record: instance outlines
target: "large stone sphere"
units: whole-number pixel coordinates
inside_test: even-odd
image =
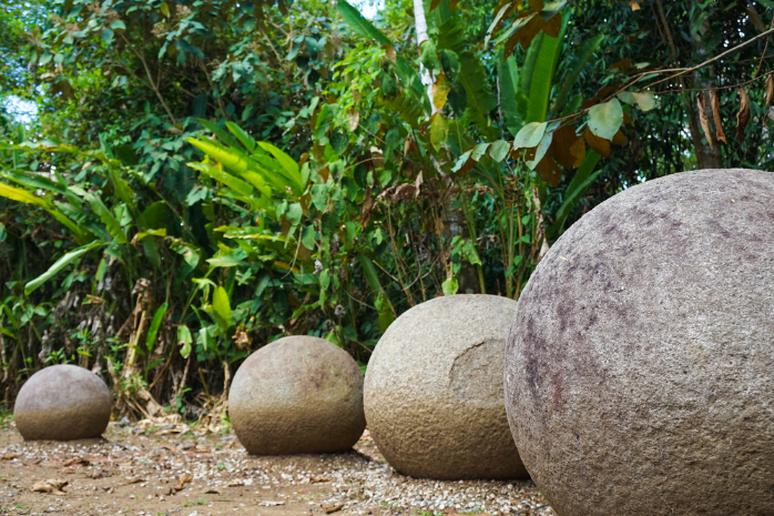
[[[540,263],[521,296],[506,350],[505,398],[512,431],[523,461],[535,482],[559,515],[774,514],[774,173],[735,169],[687,172],[650,181],[617,194],[585,215],[557,241]]]
[[[487,295],[457,295],[436,298],[413,307],[394,321],[379,341],[371,357],[365,377],[364,398],[366,418],[371,435],[385,458],[398,472],[415,477],[441,479],[498,478],[513,478],[526,476],[508,428],[503,399],[502,386],[505,339],[509,325],[516,313],[516,302],[510,299]]]
[[[261,348],[249,356],[236,372],[229,392],[228,407],[233,428],[239,440],[250,454],[265,455],[340,452],[348,450],[357,442],[365,427],[362,398],[363,380],[358,365],[348,353],[323,339],[309,336],[292,336],[282,338]]]
[[[45,368],[35,373],[24,383],[17,396],[14,408],[14,419],[17,428],[25,440],[56,440],[63,441],[99,437],[105,430],[109,421],[112,405],[112,395],[102,379],[87,369],[72,365],[53,365]]]

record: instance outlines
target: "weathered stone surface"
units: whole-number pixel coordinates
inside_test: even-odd
[[[506,404],[516,444],[531,476],[559,515],[774,514],[774,173],[737,169],[688,172],[654,180],[620,193],[588,213],[561,237],[542,260],[522,294],[506,350]]]
[[[14,408],[14,419],[17,428],[25,440],[58,440],[62,441],[98,437],[104,432],[109,421],[112,405],[112,396],[102,379],[87,369],[72,365],[53,365],[45,368],[35,373],[24,383],[17,396]]]
[[[228,398],[229,413],[235,433],[249,453],[261,455],[338,452],[348,450],[357,442],[365,427],[362,396],[363,384],[362,375],[356,363],[347,352],[320,338],[307,336],[292,336],[282,338],[256,351],[246,359],[235,374]]]
[[[458,295],[433,299],[410,309],[393,322],[375,348],[366,373],[364,395],[366,418],[371,435],[388,462],[399,472],[416,477],[444,479],[494,478],[512,478],[526,476],[509,431],[503,402],[502,383],[505,338],[516,309],[516,302],[507,298],[485,295]]]

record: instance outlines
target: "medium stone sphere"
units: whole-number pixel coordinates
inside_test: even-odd
[[[249,453],[259,455],[341,452],[351,449],[360,437],[365,427],[362,399],[363,379],[358,365],[348,353],[323,339],[309,336],[292,336],[282,338],[257,350],[244,361],[235,374],[229,393],[228,408],[233,428],[238,438]]]
[[[541,261],[522,293],[506,349],[505,399],[511,427],[522,458],[536,484],[559,515],[774,514],[774,173],[734,169],[694,171],[672,175],[629,188],[599,205],[568,229]]]
[[[112,405],[112,395],[102,379],[87,369],[72,365],[53,365],[45,368],[35,373],[24,383],[17,396],[14,408],[14,419],[17,428],[25,440],[54,440],[63,441],[99,437],[105,430],[109,421]]]
[[[456,295],[436,298],[413,307],[395,320],[379,341],[371,357],[365,377],[364,404],[369,431],[383,455],[398,472],[415,477],[440,479],[513,478],[526,476],[508,428],[503,399],[502,383],[505,339],[509,325],[516,313],[516,302],[510,299],[488,295]]]

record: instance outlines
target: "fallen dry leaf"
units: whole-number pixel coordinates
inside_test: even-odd
[[[261,506],[266,507],[273,507],[285,505],[285,501],[279,501],[265,500],[260,503]]]
[[[47,479],[34,483],[31,489],[34,492],[55,494],[60,496],[65,494],[63,488],[68,484],[68,480],[58,479]]]
[[[7,453],[2,455],[2,460],[4,461],[8,461],[13,460],[19,457],[19,454],[13,453]]]
[[[321,505],[321,507],[326,514],[329,514],[334,513],[339,511],[343,508],[344,504],[339,502],[335,503],[325,503]]]
[[[190,474],[184,474],[178,478],[178,481],[174,489],[175,492],[178,492],[184,489],[187,484],[192,482],[193,478]]]
[[[91,463],[88,459],[81,457],[75,457],[66,461],[63,465],[64,467],[68,467],[78,465],[87,466]]]
[[[100,468],[89,473],[88,477],[92,479],[99,479],[104,478],[110,476],[112,476],[112,473],[104,469]]]

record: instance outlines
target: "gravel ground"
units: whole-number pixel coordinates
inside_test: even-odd
[[[398,474],[387,465],[366,432],[351,453],[344,454],[256,457],[248,455],[231,434],[198,431],[171,417],[130,425],[111,423],[104,439],[64,443],[42,442],[24,443],[11,424],[0,430],[0,514],[178,514],[193,515],[216,514],[420,514],[515,514],[548,516],[554,513],[531,482],[418,480]]]

